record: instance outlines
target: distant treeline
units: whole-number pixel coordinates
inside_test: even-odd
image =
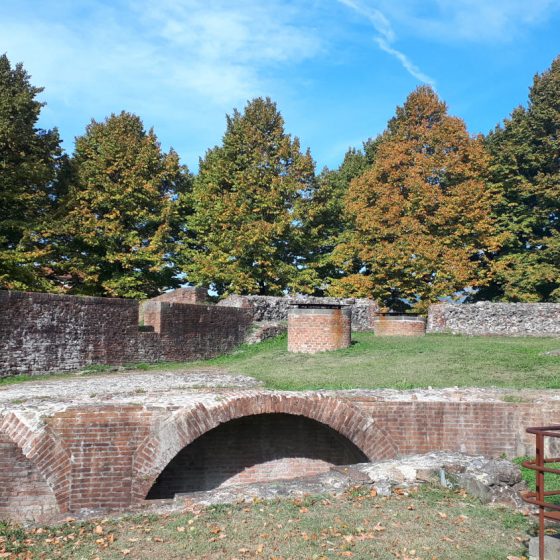
[[[271,99],[256,98],[228,116],[222,143],[206,152],[195,176],[182,164],[174,150],[164,153],[153,130],[146,131],[139,116],[126,112],[110,115],[104,122],[91,121],[70,155],[62,151],[58,131],[38,129],[37,122],[43,104],[36,99],[42,88],[35,87],[21,64],[12,65],[6,55],[0,57],[0,288],[133,298],[149,297],[185,283],[208,286],[220,296],[230,293],[276,295],[296,292],[323,295],[373,297],[390,309],[409,306],[421,311],[441,297],[515,301],[560,301],[560,56],[545,73],[535,76],[528,100],[486,136],[470,136],[463,121],[448,114],[446,105],[429,86],[420,86],[399,106],[382,134],[364,142],[362,149],[349,149],[338,169],[317,172],[310,151],[302,151],[298,138],[285,133],[283,117]]]

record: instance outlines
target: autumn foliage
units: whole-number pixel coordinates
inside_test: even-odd
[[[389,123],[387,132],[379,143],[373,167],[351,182],[345,200],[345,210],[353,219],[354,226],[334,252],[334,259],[343,270],[358,260],[361,270],[333,283],[331,294],[370,296],[393,308],[407,303],[421,310],[430,302],[468,288],[474,289],[489,282],[487,256],[499,247],[491,212],[494,196],[485,183],[489,161],[481,139],[470,137],[462,120],[448,115],[446,106],[429,87],[423,86],[414,91]]]
[[[363,150],[349,149],[340,167],[316,174],[310,151],[302,149],[298,139],[285,132],[282,114],[270,98],[256,98],[228,117],[222,143],[207,151],[194,178],[173,150],[164,153],[153,130],[145,130],[140,116],[125,112],[89,124],[84,134],[76,139],[74,154],[63,154],[57,132],[36,127],[43,104],[35,99],[42,89],[33,85],[21,64],[12,66],[5,55],[0,56],[0,288],[144,298],[183,284],[207,286],[219,297],[230,293],[274,295],[304,293],[373,297],[387,309],[411,309],[423,312],[431,302],[447,299],[526,301],[560,301],[560,56],[545,73],[535,76],[526,107],[521,106],[485,138],[470,136],[462,120],[448,114],[446,104],[426,85],[412,92],[380,135],[363,143]]]
[[[301,153],[299,140],[285,133],[283,119],[272,100],[258,98],[247,104],[243,113],[236,111],[227,118],[227,127],[222,144],[209,151],[201,162],[191,198],[192,216],[187,222],[183,248],[180,256],[183,271],[191,282],[210,286],[219,294],[237,293],[243,294],[280,295],[286,289],[304,288],[299,281],[300,272],[298,264],[304,251],[305,235],[302,222],[305,191],[314,188],[314,163],[309,153]]]
[[[145,130],[139,117],[122,111],[119,115],[112,115],[103,122],[92,121],[88,126],[85,134],[76,140],[76,150],[73,158],[69,191],[61,200],[58,210],[46,224],[40,235],[47,243],[50,249],[48,264],[55,281],[63,286],[66,292],[76,294],[140,298],[156,295],[166,288],[177,286],[176,269],[171,260],[178,231],[177,197],[190,187],[190,174],[180,165],[176,152],[163,153],[154,132]]]

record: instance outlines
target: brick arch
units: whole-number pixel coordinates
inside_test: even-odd
[[[393,458],[398,454],[398,448],[385,430],[376,425],[373,418],[349,401],[320,394],[304,395],[273,393],[258,393],[226,397],[209,405],[200,403],[190,408],[182,408],[164,421],[144,440],[135,453],[133,460],[132,503],[143,500],[159,475],[167,465],[181,450],[203,434],[228,421],[252,415],[278,413],[303,416],[328,426],[347,438],[371,460]]]
[[[20,449],[22,453],[36,468],[43,477],[53,493],[61,513],[67,512],[69,508],[71,465],[70,453],[63,447],[61,442],[56,440],[50,432],[44,425],[34,428],[27,423],[15,413],[10,413],[0,419],[0,430]]]

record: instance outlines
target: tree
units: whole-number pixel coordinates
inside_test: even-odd
[[[242,113],[235,110],[232,116],[227,116],[227,126],[222,145],[209,150],[201,161],[199,173],[195,180],[192,196],[193,214],[187,225],[182,254],[182,269],[190,283],[210,286],[220,295],[231,293],[277,295],[287,290],[302,290],[312,282],[305,261],[306,246],[307,242],[303,220],[311,191],[314,187],[314,163],[309,152],[301,153],[298,139],[285,133],[283,119],[276,106],[270,99],[257,98],[249,102]]]
[[[496,187],[502,190],[503,200],[496,210],[497,219],[505,240],[502,248],[494,262],[495,279],[489,287],[477,295],[481,299],[499,299],[511,301],[560,301],[560,57],[557,57],[546,72],[535,76],[527,108],[520,107],[488,136],[487,145],[492,157],[491,178]]]
[[[380,137],[374,139],[370,139],[363,143],[363,151],[351,147],[346,153],[342,163],[338,169],[330,170],[325,167],[318,178],[317,187],[313,193],[305,219],[305,223],[308,230],[307,237],[310,241],[311,254],[309,256],[310,267],[315,271],[319,281],[316,287],[317,295],[322,295],[332,281],[342,276],[345,272],[338,268],[332,257],[334,249],[341,241],[346,232],[353,227],[348,215],[344,213],[344,199],[347,193],[351,181],[361,175],[373,165]]]
[[[113,114],[103,122],[91,121],[84,135],[76,139],[75,154],[72,161],[72,184],[58,215],[44,235],[48,238],[55,276],[63,281],[68,293],[120,297],[141,298],[153,296],[179,284],[173,259],[178,226],[178,198],[190,188],[191,179],[187,169],[181,166],[176,152],[163,153],[153,130],[146,132],[139,117],[125,111],[117,115]]]
[[[6,54],[0,56],[0,288],[21,290],[30,289],[40,290],[52,288],[42,276],[39,261],[43,253],[42,247],[29,248],[26,243],[26,235],[49,215],[57,199],[57,172],[63,159],[57,130],[43,130],[36,126],[43,103],[35,99],[44,89],[31,85],[29,76],[20,63],[12,68]]]
[[[467,289],[475,289],[489,281],[488,254],[497,249],[498,241],[490,214],[495,194],[486,188],[485,179],[489,160],[480,138],[470,138],[462,120],[448,115],[446,106],[428,86],[421,86],[409,95],[404,105],[398,108],[378,146],[374,166],[352,181],[345,199],[345,208],[355,226],[337,247],[333,258],[344,270],[359,265],[360,271],[349,275],[334,283],[330,291],[335,295],[371,296],[388,308],[397,309],[410,306],[419,311],[425,310],[428,304],[444,296],[451,297]]]

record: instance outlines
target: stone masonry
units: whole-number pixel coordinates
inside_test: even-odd
[[[288,479],[306,472],[321,472],[342,461],[377,461],[436,451],[461,452],[489,457],[516,456],[532,453],[534,442],[524,431],[527,426],[554,423],[560,415],[560,391],[512,391],[492,389],[394,390],[368,390],[308,392],[266,391],[250,378],[227,375],[214,370],[154,372],[90,376],[69,376],[65,379],[25,383],[0,389],[0,518],[41,521],[85,510],[116,510],[143,503],[158,480],[171,487],[202,489],[264,479],[274,470],[274,478]],[[202,462],[197,469],[172,470],[171,463],[182,454]],[[223,448],[231,437],[236,441],[234,462]],[[270,449],[270,432],[278,432],[278,446]],[[298,430],[297,450],[285,435],[293,433]],[[201,468],[209,467],[206,475],[200,479]],[[261,415],[265,422],[251,420]]]
[[[183,361],[213,357],[229,351],[242,342],[251,322],[251,313],[245,309],[177,303],[170,296],[143,304],[143,325],[139,325],[140,303],[134,300],[6,291],[0,290],[0,377],[20,373],[40,374],[52,371],[65,371],[78,369],[91,364],[120,364],[165,361]],[[180,291],[179,301],[185,301],[185,291]]]
[[[374,322],[376,315],[379,311],[379,307],[374,300],[363,298],[349,298],[317,297],[302,295],[281,297],[271,296],[245,295],[231,295],[218,303],[218,306],[237,307],[250,310],[253,316],[253,322],[284,322],[288,320],[288,311],[294,304],[310,304],[341,305],[349,307],[352,312],[352,330],[356,332],[374,330]]]
[[[560,304],[550,303],[500,303],[481,302],[474,304],[451,304],[443,303],[430,306],[428,316],[427,333],[446,332],[455,334],[478,335],[527,336],[560,336]]]

